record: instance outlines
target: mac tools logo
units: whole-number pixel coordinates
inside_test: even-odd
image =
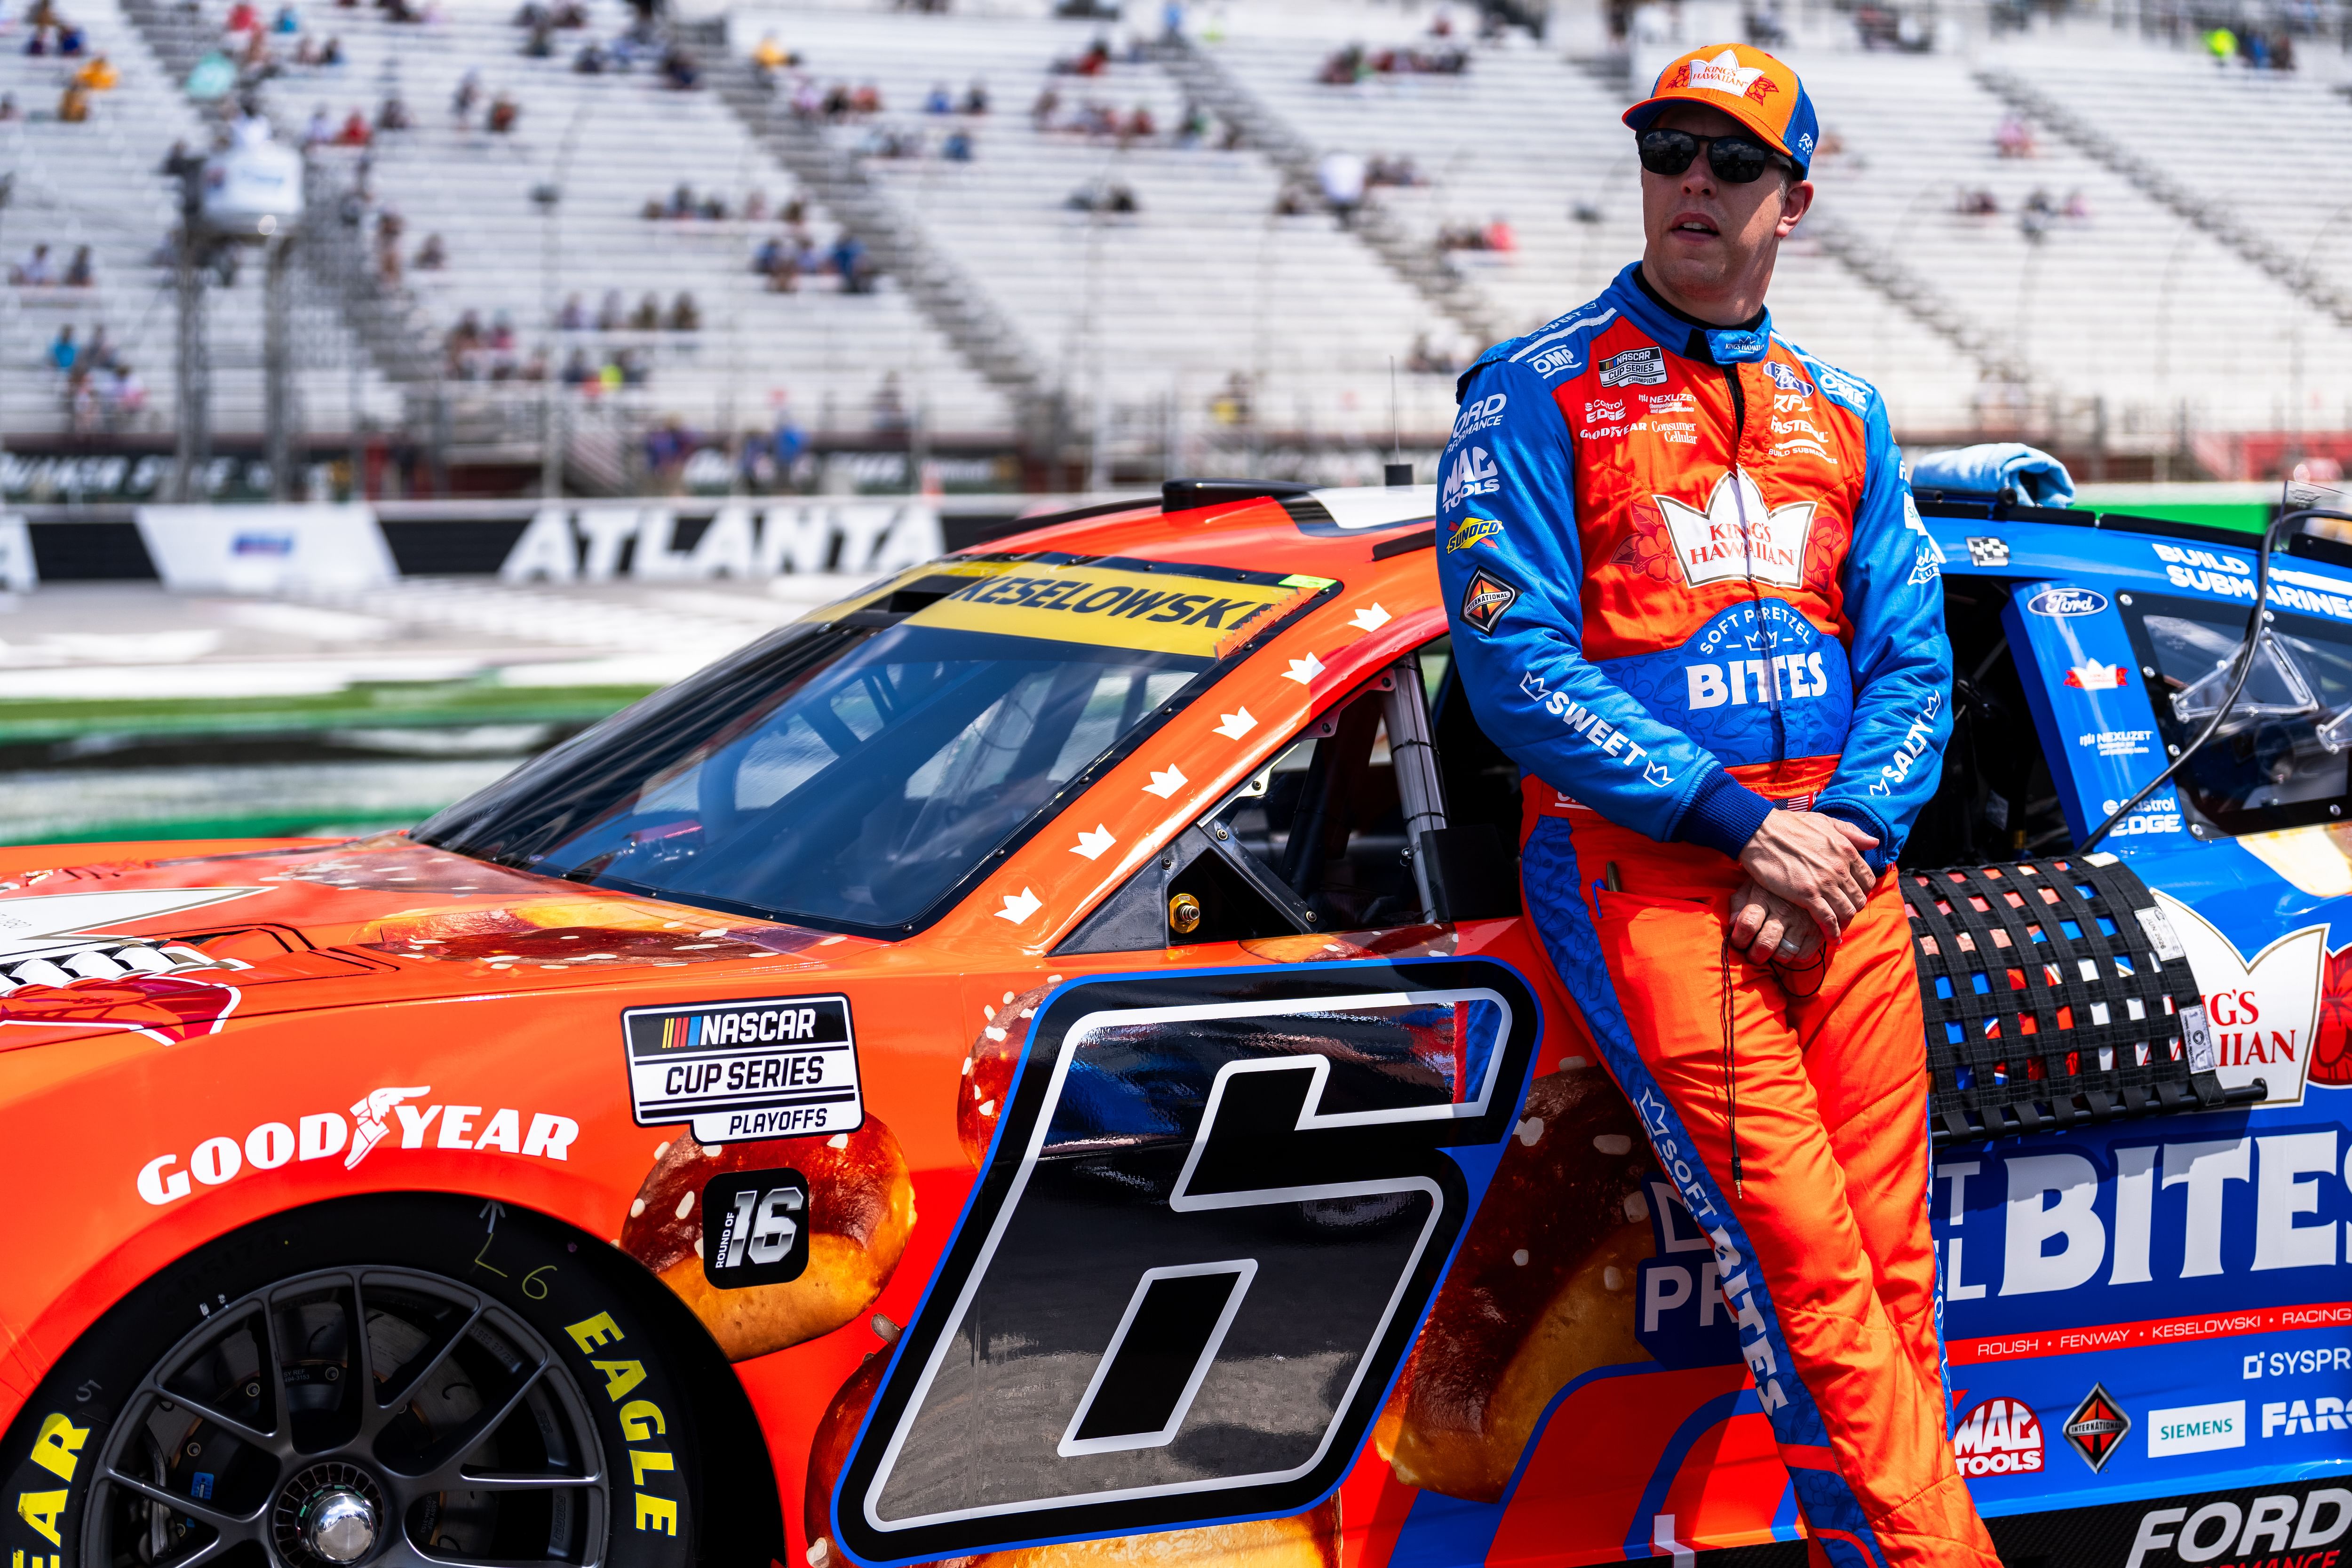
[[[2045,1441],[2039,1419],[2024,1402],[2002,1396],[1985,1400],[1969,1411],[1952,1436],[1957,1467],[1964,1477],[2042,1472],[2045,1464]]]
[[[1450,509],[1469,497],[1495,493],[1499,488],[1499,470],[1485,447],[1474,446],[1459,455],[1445,481],[1442,505]]]
[[[1726,580],[1751,579],[1759,583],[1796,589],[1802,584],[1808,538],[1818,503],[1800,500],[1768,509],[1757,483],[1744,470],[1733,469],[1717,479],[1703,511],[1667,496],[1654,496],[1688,583],[1695,587]]]

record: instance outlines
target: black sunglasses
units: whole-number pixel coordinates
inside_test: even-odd
[[[1737,135],[1705,136],[1673,129],[1652,129],[1637,133],[1637,147],[1641,165],[1648,172],[1664,176],[1680,175],[1689,168],[1704,142],[1713,174],[1726,184],[1743,184],[1755,182],[1770,167],[1780,166],[1795,176],[1797,173],[1793,161],[1757,141]]]

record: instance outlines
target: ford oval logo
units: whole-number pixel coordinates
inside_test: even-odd
[[[2029,612],[2045,616],[2063,617],[2094,615],[2105,611],[2109,602],[2104,595],[2091,590],[2063,587],[2050,587],[2041,591],[2028,600],[2026,606]]]

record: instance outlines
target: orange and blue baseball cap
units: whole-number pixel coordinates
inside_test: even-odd
[[[1807,172],[1818,136],[1818,122],[1813,106],[1795,70],[1773,56],[1744,44],[1725,43],[1692,50],[1669,63],[1658,77],[1650,96],[1625,110],[1622,121],[1638,133],[1648,129],[1670,104],[1685,101],[1714,107],[1734,117],[1795,163],[1801,177]]]

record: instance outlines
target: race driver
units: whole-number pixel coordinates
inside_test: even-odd
[[[1460,415],[1440,468],[1441,568],[1461,671],[1477,718],[1525,773],[1524,890],[1552,961],[1694,1217],[1713,1239],[1721,1285],[1808,1527],[1811,1560],[1849,1568],[1998,1563],[1950,1453],[1927,1200],[1928,1138],[1922,1016],[1904,910],[1890,867],[1915,816],[1934,791],[1949,725],[1951,672],[1936,551],[1916,517],[1879,395],[1777,336],[1764,304],[1778,249],[1808,211],[1817,118],[1795,71],[1760,50],[1727,43],[1677,58],[1624,118],[1638,141],[1646,249],[1593,301],[1483,354],[1460,381]]]

